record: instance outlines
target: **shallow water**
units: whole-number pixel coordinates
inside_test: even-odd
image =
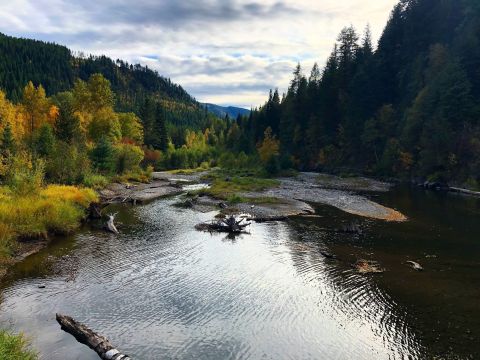
[[[373,200],[401,211],[411,219],[404,223],[388,223],[356,217],[327,206],[316,207],[320,218],[295,218],[286,223],[253,224],[249,233],[236,238],[194,231],[194,224],[214,217],[214,213],[204,214],[171,206],[177,199],[161,200],[139,207],[120,209],[119,218],[121,235],[115,236],[87,227],[74,236],[55,240],[49,248],[17,265],[1,287],[0,325],[29,334],[44,359],[98,359],[97,355],[61,330],[55,320],[55,312],[68,314],[106,336],[122,350],[137,359],[420,359],[433,357],[462,358],[480,353],[480,200],[401,187],[384,194],[367,195]],[[378,275],[359,275],[352,268],[350,264],[362,258],[378,261],[388,271]],[[356,220],[365,231],[362,235],[341,234],[326,231]],[[419,261],[426,269],[417,273],[404,263],[408,260]],[[337,259],[327,259],[321,252],[336,255]]]

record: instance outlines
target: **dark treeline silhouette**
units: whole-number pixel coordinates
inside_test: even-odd
[[[293,166],[299,169],[337,171],[344,170],[387,176],[428,178],[440,181],[456,181],[478,186],[480,179],[480,40],[480,2],[476,0],[402,0],[393,10],[376,49],[372,43],[369,27],[361,37],[352,26],[342,30],[331,54],[322,70],[316,64],[308,77],[304,76],[300,64],[295,70],[287,93],[280,97],[277,91],[271,92],[267,103],[252,113],[249,118],[237,118],[238,140],[232,146],[234,150],[253,153],[269,127],[280,142],[280,152],[277,160],[279,167]]]

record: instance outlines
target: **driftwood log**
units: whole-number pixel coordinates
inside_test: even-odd
[[[123,354],[112,345],[107,338],[97,334],[86,326],[76,321],[72,318],[68,316],[60,314],[56,314],[56,320],[61,325],[61,329],[75,337],[77,341],[88,346],[98,354],[101,359],[110,360],[131,360],[131,358]]]
[[[406,261],[406,263],[410,265],[414,270],[418,271],[422,271],[424,270],[422,266],[417,262],[413,261]]]
[[[252,223],[249,222],[242,223],[246,220],[243,217],[238,220],[233,216],[229,216],[229,217],[208,223],[203,223],[196,225],[196,230],[207,231],[211,231],[233,233],[241,233],[245,231],[245,228]]]
[[[119,232],[116,227],[114,223],[115,216],[118,214],[115,214],[117,213],[108,215],[108,219],[109,218],[106,225],[108,231],[109,231],[115,234],[119,234]]]

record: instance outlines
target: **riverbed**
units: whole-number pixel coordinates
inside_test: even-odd
[[[310,204],[316,211],[316,217],[297,217],[281,222],[251,224],[250,233],[235,237],[199,232],[194,229],[195,224],[214,218],[216,212],[205,213],[173,206],[181,200],[177,196],[134,207],[127,205],[117,206],[120,235],[110,235],[94,227],[87,226],[74,235],[55,239],[47,248],[16,265],[2,283],[0,293],[0,323],[2,327],[25,332],[43,359],[98,359],[96,354],[61,330],[55,319],[55,312],[68,314],[106,336],[124,352],[137,359],[388,359],[475,358],[480,350],[480,199],[458,195],[437,193],[406,187],[398,187],[386,192],[361,194],[376,203],[399,210],[409,221],[389,222],[357,216],[328,205]],[[360,274],[351,266],[358,259],[376,260],[386,271],[381,274]],[[362,234],[350,234],[327,231],[354,222],[362,228]],[[418,262],[426,269],[419,273],[405,263],[409,260]]]

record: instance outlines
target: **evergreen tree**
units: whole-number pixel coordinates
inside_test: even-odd
[[[11,127],[9,123],[7,123],[4,128],[3,131],[2,137],[0,143],[0,155],[7,157],[15,153],[16,146],[15,139],[14,139]]]
[[[114,169],[115,166],[114,149],[110,141],[107,137],[102,137],[93,149],[90,156],[93,164],[96,169],[105,173],[111,173]]]
[[[162,151],[166,151],[168,148],[168,137],[166,123],[165,112],[163,108],[160,104],[157,104],[156,111],[155,127],[154,128],[156,131],[156,136],[157,142],[155,147]]]
[[[59,115],[56,121],[55,126],[55,132],[58,139],[65,142],[70,143],[74,142],[75,139],[79,140],[82,136],[80,128],[80,122],[78,116],[75,115],[75,111],[73,105],[73,96],[71,92],[65,92],[56,95],[55,100],[57,102],[59,109]]]
[[[35,141],[35,149],[38,156],[43,157],[47,157],[52,154],[54,148],[55,142],[55,138],[53,130],[51,126],[47,124],[43,124],[39,129]]]

